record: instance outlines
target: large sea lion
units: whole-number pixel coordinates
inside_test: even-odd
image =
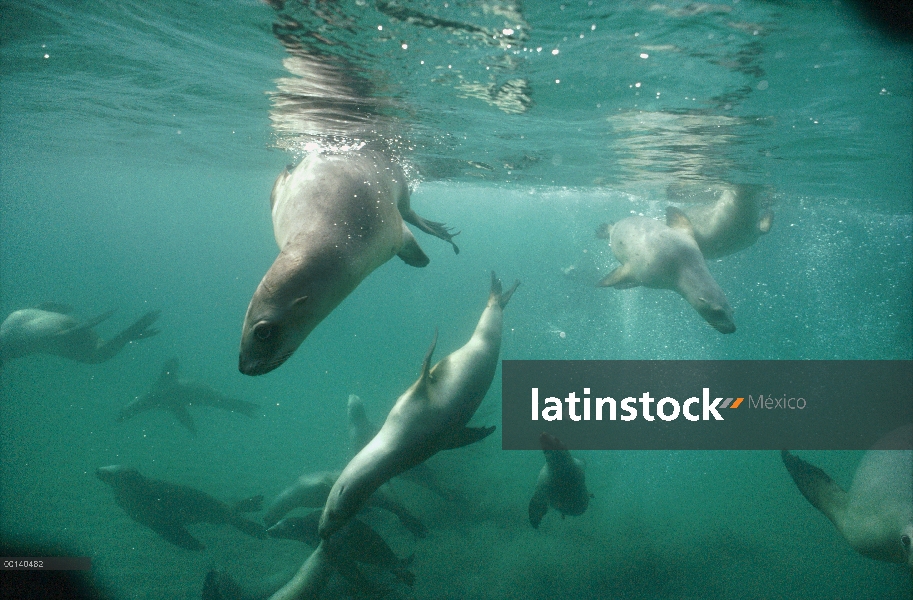
[[[242,501],[233,506],[224,503],[201,491],[185,486],[144,477],[136,469],[119,465],[97,468],[96,476],[113,488],[116,503],[135,521],[150,528],[167,541],[189,550],[201,550],[205,547],[185,529],[185,525],[202,522],[217,524],[228,524],[249,535],[263,539],[267,537],[264,528],[256,523],[242,518],[239,513],[259,511],[263,496],[256,496]]]
[[[272,527],[291,511],[297,508],[319,508],[323,507],[333,485],[339,476],[339,472],[322,471],[302,475],[292,484],[283,490],[268,506],[263,517],[266,527]],[[366,505],[385,510],[395,515],[404,527],[417,537],[426,537],[427,529],[423,523],[402,505],[387,494],[380,488],[372,494]]]
[[[488,303],[471,338],[466,344],[431,367],[430,362],[436,343],[436,336],[424,359],[420,377],[396,402],[376,436],[349,462],[332,488],[321,517],[319,532],[322,538],[327,538],[342,527],[357,513],[375,490],[391,478],[423,462],[441,450],[461,447],[478,441],[493,433],[494,427],[469,428],[467,424],[484,398],[496,371],[501,341],[503,310],[519,283],[503,294],[500,280],[492,273]]]
[[[534,494],[530,501],[528,510],[530,523],[534,528],[538,527],[549,508],[553,508],[561,513],[563,519],[564,515],[579,516],[586,511],[591,494],[587,490],[585,482],[584,466],[581,460],[572,457],[567,448],[558,438],[543,432],[540,436],[540,440],[546,461],[539,474]]]
[[[452,243],[453,234],[443,224],[423,220],[410,207],[406,178],[400,166],[380,152],[363,150],[334,154],[312,153],[290,172],[286,170],[277,178],[271,194],[272,217],[275,237],[280,253],[257,288],[246,313],[240,347],[239,370],[246,375],[261,375],[278,367],[291,355],[318,324],[375,269],[396,255],[412,266],[424,267],[429,261],[404,222],[412,223],[424,231]]]
[[[150,311],[129,327],[110,340],[103,340],[92,328],[112,316],[114,311],[107,312],[87,321],[80,321],[72,315],[72,307],[56,303],[44,303],[34,308],[18,310],[10,314],[0,326],[0,366],[5,361],[37,353],[52,354],[83,363],[101,363],[113,357],[131,341],[149,338],[160,332],[149,327],[160,317],[160,311]]]
[[[372,528],[357,518],[352,518],[345,526],[334,534],[331,539],[336,549],[334,556],[341,559],[380,567],[393,573],[400,581],[410,586],[414,584],[415,576],[408,568],[412,561],[412,557],[400,559],[381,536]],[[269,528],[267,532],[271,537],[296,540],[314,546],[318,546],[321,540],[318,532],[319,522],[322,511],[314,511],[305,516],[285,518]]]
[[[253,419],[257,416],[259,408],[256,404],[224,395],[202,383],[178,378],[178,359],[172,358],[166,362],[152,390],[138,397],[126,406],[117,414],[116,421],[122,422],[142,412],[153,409],[170,411],[193,435],[197,432],[193,419],[188,410],[189,405],[208,406],[242,414]]]
[[[822,470],[785,450],[781,452],[783,462],[800,491],[810,503],[827,517],[852,547],[862,555],[881,561],[904,564],[913,570],[913,459],[913,425],[908,425],[889,434],[872,449],[865,453],[857,468],[849,492],[845,491]]]
[[[763,186],[743,184],[721,186],[714,189],[718,196],[714,202],[678,208],[671,206],[667,208],[667,224],[671,227],[681,227],[692,234],[706,260],[713,259],[728,255],[748,247],[755,243],[760,236],[769,232],[773,221],[773,212],[760,204]]]
[[[703,256],[693,237],[680,229],[670,227],[654,219],[636,216],[626,218],[612,225],[603,225],[597,233],[599,237],[608,238],[614,255],[622,264],[596,285],[624,289],[641,286],[674,290],[684,297],[710,325],[722,333],[732,333],[736,328],[732,318],[732,310],[721,288],[710,274]]]
[[[378,433],[379,428],[369,420],[362,399],[358,396],[353,394],[349,396],[347,409],[349,428],[350,446],[353,457]],[[406,479],[432,492],[442,498],[449,501],[466,502],[465,496],[458,490],[446,487],[441,481],[437,473],[427,463],[421,463],[399,475],[399,479]]]

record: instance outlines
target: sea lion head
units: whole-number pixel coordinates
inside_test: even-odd
[[[710,299],[702,296],[696,299],[692,304],[699,314],[713,327],[721,333],[726,334],[735,332],[736,328],[733,318],[733,312],[731,307],[725,297],[714,299]]]
[[[253,376],[265,374],[279,367],[293,354],[308,335],[326,315],[318,307],[321,303],[314,297],[322,297],[320,285],[314,286],[315,279],[304,273],[301,264],[282,253],[276,260],[259,285],[248,308],[242,330],[239,359],[239,370],[244,374]]]
[[[96,469],[96,475],[99,479],[112,486],[118,486],[127,483],[139,481],[143,479],[142,475],[134,468],[129,467],[122,465],[112,465]]]

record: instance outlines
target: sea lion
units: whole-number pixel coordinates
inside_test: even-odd
[[[763,186],[743,184],[744,185],[727,185],[717,189],[718,197],[714,202],[689,206],[680,209],[672,206],[667,208],[666,221],[670,227],[679,227],[692,234],[706,260],[713,259],[732,254],[754,244],[760,236],[769,232],[773,222],[773,212],[768,208],[762,208],[760,199]]]
[[[412,266],[425,267],[429,261],[404,221],[453,244],[451,231],[442,224],[423,220],[410,207],[406,178],[400,166],[380,152],[362,150],[335,154],[311,153],[292,171],[285,170],[276,180],[271,196],[274,236],[281,251],[254,293],[244,320],[239,357],[239,370],[246,375],[262,375],[278,367],[291,355],[318,324],[375,269],[396,255]]]
[[[364,404],[359,396],[353,394],[349,396],[347,409],[349,428],[350,445],[352,456],[356,455],[376,434],[379,428],[368,419]],[[427,463],[422,463],[398,475],[399,478],[408,480],[430,491],[445,500],[466,503],[466,498],[459,490],[448,488],[443,484],[435,471]]]
[[[72,315],[72,307],[56,303],[44,303],[34,308],[18,310],[10,314],[0,326],[0,365],[8,360],[38,353],[52,354],[79,362],[94,364],[109,360],[131,341],[149,338],[160,332],[149,327],[160,317],[160,311],[150,311],[129,327],[110,340],[103,340],[92,328],[111,316],[116,311],[109,311],[87,321],[80,321]]]
[[[466,427],[469,421],[482,401],[493,379],[497,366],[501,340],[503,311],[520,281],[503,294],[500,280],[492,272],[489,299],[473,334],[466,344],[431,367],[430,362],[436,343],[436,335],[424,359],[420,377],[396,402],[378,433],[347,465],[333,486],[321,517],[319,531],[321,538],[328,538],[358,512],[373,492],[386,481],[426,460],[441,450],[461,447],[482,440],[494,431],[494,427]]]
[[[372,528],[357,518],[353,518],[330,538],[335,548],[334,556],[345,560],[377,566],[389,571],[405,584],[410,586],[414,584],[415,576],[408,568],[413,558],[400,559],[381,536]],[[318,531],[319,522],[322,511],[317,510],[302,517],[287,517],[266,530],[269,536],[277,538],[297,540],[316,547],[321,541]]]
[[[189,487],[144,477],[135,469],[120,465],[113,465],[97,469],[96,476],[113,488],[116,503],[135,521],[150,528],[167,541],[186,549],[198,551],[206,548],[185,529],[185,525],[202,522],[217,524],[228,524],[249,535],[262,539],[267,538],[264,527],[243,518],[238,513],[259,511],[263,496],[255,496],[231,506],[214,498],[203,492]]]
[[[263,518],[265,525],[270,528],[291,511],[297,508],[319,508],[323,507],[333,485],[339,476],[339,472],[323,471],[301,475],[296,481],[281,492],[268,507]],[[398,502],[393,499],[380,488],[373,493],[366,505],[388,511],[396,516],[405,528],[417,537],[426,537],[427,529],[422,522]]]
[[[152,390],[136,398],[118,413],[116,420],[122,422],[142,412],[153,409],[170,411],[192,434],[196,434],[195,424],[188,410],[189,405],[208,406],[242,414],[250,418],[257,417],[259,408],[256,404],[226,396],[201,383],[178,378],[178,359],[172,358],[166,362]]]
[[[781,457],[790,475],[805,498],[828,518],[851,546],[862,555],[881,561],[904,564],[913,570],[913,475],[913,425],[908,425],[889,434],[863,456],[856,470],[850,489],[847,493],[821,469],[795,456],[786,450],[781,451]]]
[[[703,256],[694,238],[680,229],[670,227],[654,219],[636,216],[626,218],[612,225],[603,225],[597,233],[598,237],[609,238],[613,254],[622,264],[596,285],[624,289],[641,286],[674,290],[684,297],[710,325],[722,333],[733,333],[736,328],[732,318],[732,310],[721,288],[710,274]]]
[[[535,490],[528,507],[529,519],[532,526],[537,528],[550,507],[564,515],[579,516],[586,511],[591,494],[587,491],[585,482],[584,465],[582,461],[571,456],[566,446],[557,438],[544,432],[539,436],[546,461],[539,474]]]

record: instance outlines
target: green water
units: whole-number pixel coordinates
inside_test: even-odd
[[[131,464],[148,476],[191,485],[226,501],[261,493],[270,499],[303,472],[343,467],[347,456],[346,399],[358,393],[377,422],[414,379],[436,328],[439,358],[466,342],[486,302],[489,271],[523,283],[506,310],[502,359],[913,359],[913,51],[908,43],[885,37],[844,6],[743,2],[697,11],[684,3],[566,3],[404,3],[423,14],[496,31],[519,9],[526,37],[506,48],[460,29],[423,26],[391,16],[387,4],[343,2],[318,16],[289,2],[281,15],[267,4],[22,3],[0,3],[0,313],[51,301],[70,303],[84,317],[119,309],[98,331],[111,336],[147,310],[162,309],[159,336],[131,345],[109,362],[89,366],[41,355],[7,362],[0,375],[0,531],[5,540],[58,544],[93,559],[93,576],[113,598],[198,598],[207,569],[222,568],[245,580],[263,578],[300,564],[309,550],[296,542],[252,539],[228,527],[191,526],[206,551],[182,551],[128,518],[93,471],[106,464]],[[472,501],[458,508],[408,483],[395,483],[395,492],[430,527],[430,537],[416,541],[379,515],[373,523],[401,555],[415,554],[416,598],[906,598],[912,589],[905,568],[868,559],[851,550],[827,519],[802,499],[775,452],[583,452],[593,499],[585,515],[562,520],[554,511],[533,531],[525,513],[543,457],[539,452],[502,452],[496,434],[479,445],[437,455],[429,462]],[[272,33],[279,16],[295,17],[320,38],[311,48],[349,62],[382,103],[375,131],[390,131],[413,181],[412,204],[421,215],[461,229],[459,256],[440,240],[416,234],[432,264],[419,270],[394,259],[367,278],[280,369],[262,378],[245,377],[236,371],[241,324],[251,294],[276,255],[267,199],[275,176],[321,133],[276,129],[269,113],[287,52]],[[776,215],[772,231],[747,250],[708,264],[733,307],[738,332],[725,337],[708,326],[681,297],[669,291],[596,289],[593,284],[617,265],[607,245],[592,234],[599,223],[635,214],[662,217],[668,184],[722,181],[765,184]],[[262,406],[260,419],[198,408],[196,438],[165,413],[149,412],[116,424],[115,412],[153,384],[165,360],[177,356],[184,375]],[[808,451],[802,454],[848,487],[861,453]],[[500,380],[497,376],[474,421],[500,425]],[[506,81],[525,91],[498,103]]]

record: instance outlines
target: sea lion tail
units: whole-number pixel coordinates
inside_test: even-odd
[[[507,305],[511,297],[520,284],[518,279],[507,292],[502,293],[502,285],[495,272],[491,271],[491,284],[489,300],[489,304],[495,300],[502,309]]]

